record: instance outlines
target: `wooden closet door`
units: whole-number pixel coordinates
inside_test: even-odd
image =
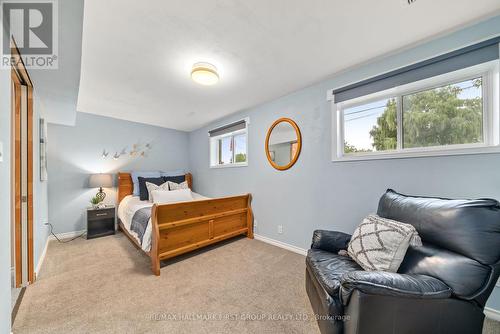
[[[21,183],[21,146],[21,84],[14,78],[15,74],[13,74],[13,114],[14,116],[12,134],[14,140],[13,150],[14,148],[13,195],[13,203],[14,213],[13,222],[15,246],[13,250],[15,259],[15,287],[21,287],[22,281],[22,225],[21,220],[22,222]]]
[[[34,282],[33,239],[33,112],[32,87],[28,85],[24,85],[18,75],[13,71],[12,78],[13,83],[12,86],[13,92],[12,96],[13,120],[12,136],[13,140],[13,189],[12,193],[13,201],[13,220],[14,246],[12,250],[14,252],[15,278],[15,286],[18,287]]]

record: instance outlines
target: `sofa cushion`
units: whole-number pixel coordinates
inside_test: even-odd
[[[459,254],[428,244],[421,247],[409,247],[407,254],[398,272],[403,274],[422,275],[428,275],[439,279],[452,288],[455,296],[464,299],[475,299],[477,296],[488,283],[492,274],[492,267],[485,266],[474,260]]]
[[[500,205],[496,200],[490,199],[464,200],[455,200],[402,195],[390,189],[380,198],[377,214],[382,217],[392,219],[413,225],[418,232],[424,243],[429,243],[435,246],[446,249],[473,259],[483,264],[494,264],[500,261]]]
[[[315,249],[319,249],[333,253],[337,253],[341,250],[346,250],[350,239],[352,235],[341,232],[336,231],[320,230],[315,230],[313,233],[311,248]]]
[[[344,256],[318,249],[310,249],[306,258],[306,264],[310,271],[321,285],[328,293],[332,297],[338,298],[341,277],[346,273],[353,271],[362,270],[360,266],[348,256]]]
[[[451,288],[441,281],[433,277],[424,275],[411,275],[394,273],[377,271],[374,272],[360,271],[346,273],[341,280],[341,292],[340,296],[344,305],[348,303],[350,296],[355,289],[367,294],[408,298],[435,299],[445,299],[451,296]]]
[[[500,204],[494,199],[460,200],[411,196],[403,195],[389,189],[380,199],[377,214],[381,216],[411,224],[416,228],[425,247],[410,247],[399,270],[400,273],[428,275],[439,279],[452,288],[454,296],[462,299],[473,300],[480,306],[484,306],[498,277],[500,254]]]

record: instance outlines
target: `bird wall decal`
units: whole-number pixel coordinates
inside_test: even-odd
[[[130,158],[143,157],[147,157],[147,152],[152,149],[152,144],[151,142],[144,144],[144,149],[142,149],[142,144],[138,143],[132,144],[132,148],[129,152],[125,146],[120,152],[116,151],[112,158],[117,161],[120,157],[125,156],[129,156]],[[103,159],[107,158],[109,156],[110,152],[105,149],[104,149],[101,155]]]

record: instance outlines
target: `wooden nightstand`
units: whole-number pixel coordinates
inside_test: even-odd
[[[89,208],[87,210],[87,239],[96,238],[115,234],[115,206],[107,206],[104,208],[99,209]]]

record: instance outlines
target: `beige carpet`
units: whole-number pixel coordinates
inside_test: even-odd
[[[160,278],[152,275],[148,258],[134,247],[122,233],[114,236],[90,240],[79,239],[66,244],[51,242],[38,281],[27,290],[14,324],[14,333],[282,333],[319,333],[304,287],[304,257],[300,255],[254,240],[243,238],[166,263],[162,266]]]
[[[125,236],[119,235],[91,240],[78,239],[66,244],[51,242],[38,281],[27,289],[14,324],[13,333],[20,333],[306,333],[319,334],[304,288],[304,257],[300,255],[257,241],[244,238],[229,242],[163,263],[160,278],[151,274],[148,258],[133,247]],[[486,321],[484,333],[500,333],[500,326],[497,322]]]

